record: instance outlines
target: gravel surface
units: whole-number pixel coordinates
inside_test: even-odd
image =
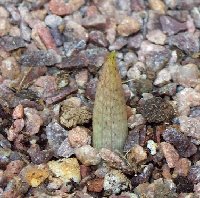
[[[0,198],[99,198],[103,197],[116,198],[200,198],[200,18],[200,0],[45,0],[0,0]],[[116,51],[116,59],[122,81],[127,108],[127,120],[129,131],[124,147],[124,154],[104,148],[99,150],[93,147],[92,142],[93,135],[92,126],[92,118],[96,89],[102,66],[107,56],[110,51]]]

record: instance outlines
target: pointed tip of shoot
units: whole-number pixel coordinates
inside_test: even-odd
[[[116,53],[117,52],[113,51],[109,53],[107,57],[107,62],[111,64],[109,65],[115,65],[116,61]]]

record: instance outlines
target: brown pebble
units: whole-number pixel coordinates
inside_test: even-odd
[[[176,164],[174,171],[174,174],[178,174],[180,176],[187,176],[189,171],[191,162],[186,158],[181,158]]]
[[[89,166],[81,165],[80,166],[80,171],[81,177],[82,179],[86,177],[90,174],[90,170],[91,171]]]
[[[176,165],[179,159],[179,155],[175,149],[171,144],[165,142],[161,142],[163,143],[160,143],[160,146],[165,158],[166,158],[167,163],[169,167],[170,168],[174,168]]]
[[[165,163],[162,167],[162,172],[163,170],[162,175],[165,179],[171,179],[172,177],[172,175],[171,175],[169,166],[166,164]]]
[[[88,191],[93,192],[101,192],[103,189],[103,184],[104,180],[100,178],[96,178],[96,179],[91,180],[87,182]]]
[[[12,115],[13,119],[19,119],[23,118],[24,114],[24,109],[22,105],[20,104],[17,106],[16,106],[14,110]]]

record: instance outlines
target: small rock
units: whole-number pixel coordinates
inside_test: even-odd
[[[95,44],[101,47],[107,47],[108,43],[104,34],[100,31],[91,31],[89,34],[89,40],[90,42]]]
[[[175,83],[171,83],[167,84],[157,89],[153,89],[155,90],[152,92],[157,93],[158,93],[159,96],[174,96],[176,93],[177,88],[177,84]]]
[[[37,50],[39,51],[26,52],[21,56],[20,63],[24,66],[50,66],[61,62],[61,57],[53,50],[46,50],[48,51],[41,50]]]
[[[0,46],[5,49],[5,50],[9,52],[13,50],[15,50],[19,48],[25,47],[26,45],[24,40],[20,37],[15,37],[7,36],[3,36],[5,37],[1,37],[0,40]]]
[[[171,46],[175,46],[184,51],[187,53],[195,53],[199,51],[199,48],[198,35],[193,34],[188,32],[183,32],[185,33],[180,33],[176,35],[170,36],[169,39],[169,45]]]
[[[88,39],[88,33],[86,29],[81,25],[76,22],[75,22],[71,20],[67,20],[66,22],[65,20],[65,28],[64,32],[63,32],[66,39],[66,41],[70,41],[81,40],[87,41]]]
[[[64,182],[66,183],[71,181],[72,180],[77,183],[80,182],[81,178],[80,173],[80,167],[76,158],[69,158],[67,159],[63,159],[55,161],[52,161],[48,162],[49,169],[52,171],[55,176],[59,178]]]
[[[171,78],[171,76],[170,71],[166,68],[162,69],[162,70],[158,72],[157,76],[154,82],[154,86],[155,85],[160,87],[170,82]]]
[[[133,52],[127,52],[124,56],[124,60],[127,66],[128,66],[136,64],[137,66],[138,60],[137,55]]]
[[[105,191],[108,192],[110,193],[108,194],[117,194],[121,192],[122,191],[128,190],[130,185],[130,181],[128,179],[121,171],[117,170],[111,170],[110,172],[105,175],[104,182],[103,186]]]
[[[130,164],[135,163],[137,164],[142,162],[146,160],[147,158],[147,154],[145,150],[144,151],[143,147],[137,144],[133,146],[129,152],[127,156],[127,158]]]
[[[22,130],[24,128],[25,122],[24,124],[24,119],[16,119],[10,128],[7,133],[7,137],[9,141],[14,141],[18,135]]]
[[[139,31],[140,29],[140,25],[138,21],[133,18],[126,16],[128,17],[125,17],[117,27],[117,31],[119,35],[124,36],[128,36]]]
[[[24,107],[24,113],[26,117],[25,128],[26,126],[26,131],[29,135],[33,135],[39,132],[40,128],[43,124],[43,121],[38,112],[36,109],[26,107],[25,109]]]
[[[175,178],[174,181],[175,185],[177,186],[176,191],[178,193],[192,193],[193,191],[194,186],[192,182],[190,180],[189,181],[187,177],[179,176]]]
[[[104,15],[96,14],[98,15],[94,15],[86,17],[82,19],[82,25],[87,28],[103,29],[105,29],[106,25],[106,17]]]
[[[56,45],[54,40],[49,29],[47,27],[43,26],[37,26],[39,27],[35,27],[37,28],[37,32],[41,40],[44,44],[47,49],[52,49],[56,51],[57,51]]]
[[[196,28],[200,28],[200,11],[198,7],[194,7],[191,12],[192,17],[194,21]]]
[[[51,0],[49,3],[49,8],[52,13],[56,15],[62,16],[72,14],[73,12],[78,10],[85,2],[84,0],[71,0],[67,3],[66,4],[64,0]]]
[[[69,133],[56,122],[52,122],[47,125],[45,130],[46,132],[48,143],[50,147],[53,151],[56,156],[58,155],[58,150],[63,141],[65,140],[68,134]]]
[[[57,47],[59,47],[63,45],[63,39],[64,41],[63,36],[61,33],[58,29],[59,28],[53,28],[49,30],[51,31],[50,32],[54,40]]]
[[[47,179],[49,175],[49,172],[48,168],[44,165],[29,165],[27,166],[23,169],[21,173],[22,175],[23,180],[24,180],[32,187],[37,187]]]
[[[19,119],[23,118],[24,114],[24,109],[22,105],[20,104],[17,106],[16,106],[14,110],[12,115],[13,119]]]
[[[47,187],[49,190],[57,190],[61,187],[63,183],[61,179],[57,178],[52,178]]]
[[[161,142],[163,143],[160,143],[160,146],[165,158],[166,158],[167,163],[169,167],[170,168],[174,168],[176,165],[179,159],[179,155],[175,149],[171,144],[165,142]]]
[[[73,56],[73,54],[82,50],[86,48],[86,42],[85,40],[82,40],[78,41],[74,41],[64,42],[64,48],[66,56],[69,57]]]
[[[174,145],[177,150],[179,154],[180,155],[184,157],[191,157],[195,152],[196,154],[197,150],[196,146],[192,143],[190,142],[189,138],[188,138],[181,132],[175,128],[169,127],[164,131],[162,135],[163,135],[163,139],[167,142],[168,142]]]
[[[2,6],[0,6],[0,19],[1,17],[4,18],[8,18],[9,16],[9,12]]]
[[[75,154],[78,160],[84,165],[88,166],[95,165],[99,164],[101,160],[100,155],[99,155],[97,150],[89,145],[85,145],[81,147],[75,149]]]
[[[9,57],[5,59],[2,62],[1,68],[1,72],[3,77],[8,78],[12,80],[17,79],[15,78],[19,77],[20,73],[20,67],[17,62],[15,58],[13,57]]]
[[[142,114],[135,114],[137,115],[133,115],[128,118],[128,127],[131,129],[135,128],[135,127],[145,124],[146,121]]]
[[[176,94],[175,99],[177,103],[178,109],[179,114],[182,116],[186,116],[188,115],[190,111],[190,107],[199,106],[200,104],[200,93],[195,90],[195,89],[190,88],[186,88],[182,90]]]
[[[153,30],[149,31],[147,35],[146,36],[148,40],[158,45],[164,45],[166,41],[167,37],[161,30],[157,29],[158,30]]]
[[[172,35],[177,34],[179,32],[187,29],[187,27],[186,23],[182,23],[169,16],[162,16],[161,15],[160,20],[162,27],[163,32],[166,33],[171,36]]]
[[[176,174],[180,176],[186,177],[188,174],[190,167],[191,162],[186,158],[181,158],[177,163],[174,170],[174,174]]]
[[[176,72],[172,75],[173,81],[185,87],[194,87],[198,84],[200,83],[199,75],[200,73],[198,68],[197,65],[193,64],[188,64],[177,68]]]
[[[137,174],[134,175],[131,180],[132,187],[134,188],[140,184],[144,183],[149,181],[150,176],[152,175],[153,169],[154,169],[153,164],[149,163],[151,164],[146,165],[142,171],[141,173]]]
[[[139,49],[143,40],[143,35],[139,33],[133,36],[130,36],[128,39],[128,48],[133,49]]]
[[[10,180],[12,179],[19,174],[22,169],[24,166],[24,162],[20,160],[13,160],[15,161],[11,161],[6,167],[6,170],[4,172],[4,176],[8,179],[6,180]]]
[[[190,136],[197,139],[198,140],[200,140],[200,135],[199,131],[200,127],[200,117],[192,118],[193,117],[181,116],[179,118],[180,126],[180,130],[185,134],[188,136]]]
[[[31,30],[25,22],[21,22],[20,25],[20,34],[22,38],[26,41],[30,42],[31,38]]]
[[[89,134],[89,130],[86,128],[77,126],[77,127],[72,129],[72,130],[69,131],[68,135],[69,141],[72,147],[80,147],[91,143],[91,136]]]
[[[127,39],[123,37],[119,37],[109,46],[109,50],[111,51],[115,50],[119,50],[125,46],[127,45]]]
[[[189,181],[190,180],[195,184],[199,183],[200,181],[200,166],[198,165],[195,165],[191,166],[188,177]]]
[[[89,77],[88,70],[83,70],[79,72],[75,75],[75,77],[77,84],[80,88],[84,88],[88,80],[88,75]]]
[[[138,109],[141,113],[147,120],[149,123],[153,122],[157,123],[169,120],[174,117],[174,110],[171,104],[162,99],[163,98],[158,97],[154,97],[150,99],[149,99],[144,102],[145,103],[140,105],[142,106]]]
[[[166,7],[163,1],[159,0],[148,0],[150,8],[155,11],[157,11],[161,13],[162,14],[164,14],[165,13],[167,8]]]
[[[141,11],[145,9],[145,5],[144,0],[131,0],[131,9],[134,11]]]
[[[156,143],[152,140],[148,140],[147,143],[147,147],[150,151],[151,155],[155,155],[157,153],[157,149],[158,147],[157,143]]]
[[[0,17],[0,37],[4,36],[8,34],[10,30],[10,24],[8,19],[4,17]]]
[[[51,28],[56,28],[60,25],[62,24],[63,20],[60,16],[55,15],[51,14],[53,15],[47,15],[45,18],[45,24]]]
[[[86,97],[93,101],[95,100],[96,89],[98,80],[96,79],[98,78],[93,78],[87,83],[86,88],[86,89],[85,93]]]
[[[41,150],[39,146],[40,145],[34,144],[32,144],[30,148],[27,151],[29,155],[31,158],[31,162],[35,164],[39,164],[37,165],[41,164],[46,163],[52,158],[53,155],[53,152],[50,150]]]
[[[88,191],[93,192],[101,192],[103,190],[103,186],[104,180],[101,178],[96,178],[92,180],[89,180],[87,183],[87,187]]]
[[[69,142],[69,140],[67,137],[61,144],[57,151],[57,154],[58,156],[67,158],[74,154],[74,148],[72,148]]]
[[[141,76],[141,74],[140,70],[136,67],[132,67],[128,70],[127,75],[127,77],[132,80],[139,80]]]
[[[99,155],[100,153],[101,158],[107,162],[109,166],[114,167],[120,169],[125,168],[126,166],[126,165],[122,159],[117,154],[113,152],[108,149],[103,148],[101,149]]]

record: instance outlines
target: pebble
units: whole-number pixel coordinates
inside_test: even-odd
[[[24,119],[16,119],[13,123],[12,125],[7,132],[7,137],[9,141],[14,141],[19,134],[22,130],[23,129],[25,124]]]
[[[195,165],[191,166],[188,176],[189,181],[190,180],[195,184],[199,183],[200,181],[200,166],[198,165]]]
[[[124,56],[124,60],[127,66],[127,67],[131,66],[135,64],[137,65],[139,64],[136,64],[138,60],[137,55],[133,52],[129,51],[131,52],[127,52]]]
[[[24,162],[20,160],[13,160],[15,161],[11,161],[6,167],[6,170],[4,172],[4,176],[5,176],[7,180],[11,180],[12,179],[16,176],[18,176],[18,175],[24,166]]]
[[[191,162],[186,158],[181,158],[177,163],[174,169],[173,175],[174,174],[185,177],[188,175],[190,167]]]
[[[130,79],[134,81],[137,80],[139,80],[141,76],[141,72],[140,71],[137,67],[134,66],[132,67],[127,71],[127,75],[128,79]]]
[[[67,131],[56,122],[52,122],[48,124],[45,129],[47,137],[48,143],[50,147],[53,151],[55,156],[59,155],[58,154],[58,150],[63,141],[65,140],[68,134],[68,131]]]
[[[20,25],[20,34],[23,40],[30,42],[31,40],[31,30],[25,22],[21,22]]]
[[[141,11],[145,9],[145,4],[143,0],[131,0],[131,9],[134,11]]]
[[[135,144],[131,149],[127,155],[127,158],[130,164],[135,163],[137,164],[140,163],[144,162],[147,158],[147,154],[143,147],[137,144]]]
[[[32,144],[30,148],[27,151],[27,152],[29,155],[31,159],[31,162],[35,164],[39,164],[37,165],[46,163],[53,157],[53,153],[52,150],[48,149],[49,150],[41,150],[39,146],[40,145],[34,144]]]
[[[175,149],[171,144],[166,142],[162,142],[161,144],[160,142],[160,147],[163,153],[165,158],[166,158],[167,163],[169,167],[170,168],[174,168],[176,165],[179,159],[179,155]]]
[[[156,86],[163,87],[161,86],[165,85],[170,82],[171,78],[171,74],[169,70],[170,69],[165,68],[163,69],[157,73],[157,76],[153,84]]]
[[[148,40],[158,45],[164,45],[166,42],[167,37],[161,30],[157,29],[158,30],[154,30],[148,31],[148,34],[146,36]]]
[[[74,147],[74,148],[83,146],[91,143],[91,136],[89,134],[89,130],[86,128],[77,126],[77,127],[74,128],[69,131],[68,134],[69,141],[71,146]]]
[[[31,187],[37,187],[47,179],[50,173],[48,169],[45,165],[29,165],[27,166],[23,169],[21,173],[22,175],[23,180],[28,183]]]
[[[26,119],[25,125],[27,134],[32,135],[33,135],[39,132],[40,131],[40,127],[43,125],[43,121],[39,114],[39,112],[35,109],[26,107],[25,109],[24,107],[24,112]]]
[[[17,78],[18,76],[19,78],[20,72],[20,67],[15,58],[13,57],[7,57],[9,58],[5,58],[2,62],[1,67],[0,69],[3,77],[13,80]]]
[[[66,41],[70,41],[81,40],[87,41],[88,39],[88,33],[86,29],[81,25],[76,22],[75,22],[71,20],[67,20],[66,22],[65,20],[65,29],[63,33],[66,38]]]
[[[78,86],[81,88],[85,88],[86,85],[89,77],[88,70],[83,70],[79,72],[75,75],[75,78]]]
[[[69,140],[67,137],[61,144],[58,149],[57,152],[57,154],[58,156],[67,158],[74,154],[74,148],[70,145]]]
[[[107,23],[106,18],[104,15],[97,14],[95,15],[89,16],[82,19],[82,26],[88,28],[94,28],[100,30],[105,29]]]
[[[9,16],[9,12],[2,6],[0,6],[0,18],[8,18]]]
[[[194,144],[190,142],[189,138],[188,138],[180,131],[175,128],[169,127],[164,131],[162,135],[164,140],[169,143],[173,144],[175,147],[180,156],[185,157],[190,157],[197,152],[197,148]]]
[[[188,64],[177,68],[176,72],[172,75],[173,81],[185,87],[194,87],[198,84],[200,83],[199,75],[200,73],[198,68],[197,65],[193,64]]]
[[[192,107],[199,106],[200,104],[200,93],[195,90],[195,89],[190,88],[186,88],[177,93],[175,97],[175,101],[177,102],[178,110],[180,116],[185,116],[189,115],[190,109]]]
[[[181,31],[183,31],[187,29],[187,25],[186,23],[182,23],[173,18],[172,17],[163,15],[163,16],[160,17],[160,21],[162,28],[163,32],[166,33],[171,36],[172,35],[176,34]]]
[[[100,155],[99,155],[97,150],[89,145],[85,145],[81,147],[75,149],[75,154],[78,160],[84,165],[89,166],[94,165],[98,165],[100,163],[101,159]]]
[[[198,7],[194,7],[191,11],[191,15],[194,21],[196,28],[200,28],[200,11]]]
[[[5,37],[1,37],[0,40],[0,46],[5,49],[5,50],[9,52],[13,50],[15,50],[19,48],[25,47],[26,45],[24,40],[20,37],[4,36]]]
[[[53,14],[48,15],[46,16],[44,22],[45,20],[45,24],[51,28],[56,28],[60,25],[62,24],[63,20],[61,17]]]
[[[64,0],[51,0],[49,3],[49,8],[52,13],[56,15],[62,16],[71,14],[79,9],[85,2],[85,0],[71,0],[67,3],[66,4]]]
[[[95,44],[101,47],[107,47],[108,43],[108,41],[107,41],[105,36],[103,32],[99,31],[91,31],[89,34],[89,40],[90,42]]]
[[[157,149],[158,147],[157,143],[156,143],[152,140],[148,140],[147,143],[147,147],[150,151],[151,155],[155,155],[157,153]]]
[[[161,122],[168,121],[174,117],[174,112],[175,114],[173,107],[170,103],[159,97],[154,97],[145,101],[143,105],[142,103],[138,109],[148,122],[153,123],[151,122],[157,123]]]
[[[169,39],[169,45],[171,46],[175,46],[187,53],[195,53],[199,51],[199,48],[198,35],[192,34],[194,33],[185,32],[183,33],[179,33],[176,35],[170,36]]]
[[[128,39],[128,46],[127,44],[128,48],[133,49],[139,49],[143,40],[143,35],[140,33],[137,34],[132,36],[131,35]]]
[[[135,19],[127,16],[128,17],[125,17],[117,27],[117,31],[120,36],[128,36],[139,31],[140,30],[140,26],[139,22]]]
[[[89,180],[87,183],[87,188],[89,192],[101,192],[103,190],[103,186],[104,180],[101,178],[96,178],[92,180]]]
[[[188,136],[190,136],[197,139],[198,140],[200,140],[200,135],[199,131],[200,127],[200,117],[192,118],[193,117],[181,116],[179,118],[180,126],[180,130],[185,134]]]
[[[71,181],[72,179],[75,182],[79,183],[81,179],[80,172],[80,167],[76,158],[72,158],[64,159],[66,158],[55,161],[49,161],[48,164],[49,169],[52,171],[55,176],[59,178],[64,182],[66,183]]]
[[[110,52],[111,51],[115,50],[119,50],[125,46],[127,45],[127,39],[123,37],[120,37],[116,38],[116,39],[109,47]]]
[[[128,152],[132,147],[135,147],[133,146],[139,144],[140,132],[140,130],[145,130],[145,127],[141,128],[143,127],[135,127],[133,130],[129,131],[128,137],[127,138],[125,142],[124,148],[124,152]]]
[[[0,17],[0,35],[1,37],[7,35],[9,33],[10,29],[10,27],[11,27],[8,19],[4,17]]]
[[[174,96],[176,93],[177,88],[177,84],[175,83],[169,83],[157,89],[154,89],[154,93],[158,93],[159,96]]]
[[[50,66],[61,62],[61,57],[53,50],[46,50],[48,51],[42,50],[37,50],[39,51],[26,52],[22,55],[20,59],[20,63],[24,66]]]
[[[73,56],[74,53],[75,55],[75,53],[80,51],[86,48],[86,44],[85,40],[82,40],[78,41],[74,41],[64,42],[64,47],[65,53],[67,57]]]
[[[150,8],[155,11],[157,11],[162,14],[164,14],[166,11],[166,7],[163,1],[159,0],[148,0]]]
[[[110,193],[108,194],[117,194],[121,192],[122,191],[128,190],[130,185],[130,181],[129,180],[121,171],[117,170],[111,170],[110,172],[105,175],[104,182],[103,186],[105,191],[108,192]]]
[[[145,124],[146,121],[142,114],[135,114],[137,115],[133,115],[128,118],[128,127],[131,129],[135,128],[135,127]]]

